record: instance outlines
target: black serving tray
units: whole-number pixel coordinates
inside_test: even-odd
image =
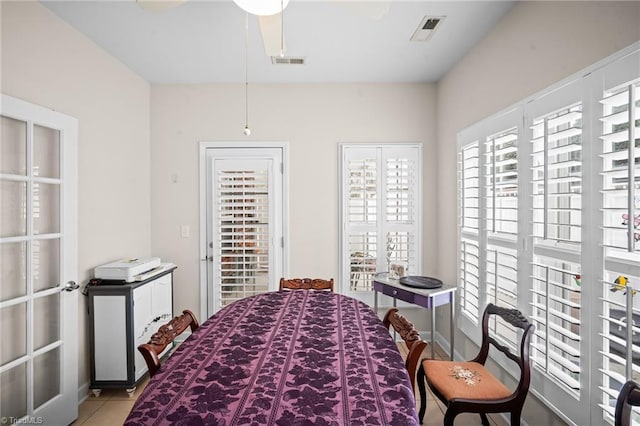
[[[407,276],[399,279],[400,284],[410,287],[416,288],[427,289],[434,289],[442,287],[443,284],[441,280],[435,278],[422,276]]]

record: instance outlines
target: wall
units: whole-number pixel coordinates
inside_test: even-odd
[[[243,136],[244,120],[244,84],[216,84],[191,86],[173,85],[154,85],[151,90],[152,250],[154,254],[177,264],[174,310],[199,309],[199,175],[198,152],[199,141],[288,141],[290,156],[290,269],[287,275],[338,277],[338,142],[420,142],[424,144],[424,271],[435,270],[435,125],[435,87],[427,84],[294,84],[250,85],[250,137]],[[192,237],[183,239],[180,235],[180,225],[189,225]],[[171,174],[177,175],[177,183],[171,183]]]
[[[77,281],[83,285],[92,275],[94,266],[126,256],[144,256],[150,254],[149,131],[149,85],[122,64],[58,18],[38,2],[1,2],[1,49],[2,55],[1,92],[78,118],[79,136],[78,251],[79,255]],[[79,345],[79,387],[87,386],[89,381],[88,318],[85,297],[78,293],[80,301],[78,317]]]
[[[437,94],[438,128],[438,164],[448,164],[452,166],[438,168],[438,275],[448,281],[455,281],[456,275],[456,229],[456,135],[461,130],[619,50],[640,39],[640,2],[607,2],[519,2],[512,9],[485,38],[472,49],[438,84]],[[553,424],[559,421],[535,401],[528,401],[524,418],[529,424]],[[456,338],[457,351],[465,358],[475,355],[478,349],[459,332]],[[442,309],[439,332],[448,337],[448,312]]]

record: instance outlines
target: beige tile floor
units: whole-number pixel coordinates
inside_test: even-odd
[[[127,393],[124,389],[116,390],[104,390],[100,396],[96,398],[92,395],[79,406],[79,417],[72,425],[101,426],[121,426],[129,413],[137,397],[146,385],[146,379],[138,387],[133,397],[129,398]],[[427,408],[423,425],[428,426],[442,426],[444,416],[444,405],[429,392],[427,399]],[[462,414],[456,417],[456,425],[481,425],[480,416],[473,414]],[[492,425],[501,426],[508,425],[501,416],[488,416]],[[446,357],[443,351],[436,344],[436,357],[442,359]],[[398,346],[404,358],[407,354],[406,346],[399,342]],[[426,347],[424,357],[430,357],[430,347]],[[419,394],[416,399],[416,404],[419,409]]]

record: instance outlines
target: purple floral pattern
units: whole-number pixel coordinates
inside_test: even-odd
[[[324,425],[328,426],[357,425],[418,425],[411,384],[402,359],[386,328],[367,305],[346,296],[320,291],[295,290],[269,293],[240,300],[228,306],[206,321],[174,353],[151,380],[129,414],[126,425],[270,425],[287,426]]]

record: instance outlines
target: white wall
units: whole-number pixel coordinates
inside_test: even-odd
[[[438,84],[437,100],[438,122],[438,200],[438,275],[448,281],[454,282],[456,278],[456,181],[456,135],[462,129],[522,99],[535,93],[640,39],[640,2],[533,2],[518,2],[512,9],[485,38],[470,51]],[[551,425],[559,421],[536,402],[530,399],[526,406],[524,419],[531,425]],[[459,332],[456,338],[456,350],[466,358],[475,355],[478,349]],[[448,337],[448,311],[439,312],[439,332]]]
[[[425,254],[423,263],[425,271],[435,270],[435,140],[435,92],[432,84],[292,84],[250,85],[250,137],[244,137],[244,85],[240,84],[193,85],[154,85],[151,90],[152,188],[152,252],[178,265],[175,275],[176,288],[174,310],[199,309],[199,188],[198,141],[288,141],[290,151],[290,276],[338,277],[338,142],[420,142],[424,144],[424,248]],[[180,225],[190,225],[191,239],[180,238]],[[177,174],[178,183],[171,183],[171,174]]]
[[[78,280],[82,285],[91,277],[95,266],[125,256],[144,256],[150,254],[149,84],[53,14],[38,2],[3,2],[1,4],[1,91],[6,94],[68,114],[79,119],[79,194],[78,231],[79,239]],[[79,294],[79,387],[89,382],[89,361],[86,298]]]

